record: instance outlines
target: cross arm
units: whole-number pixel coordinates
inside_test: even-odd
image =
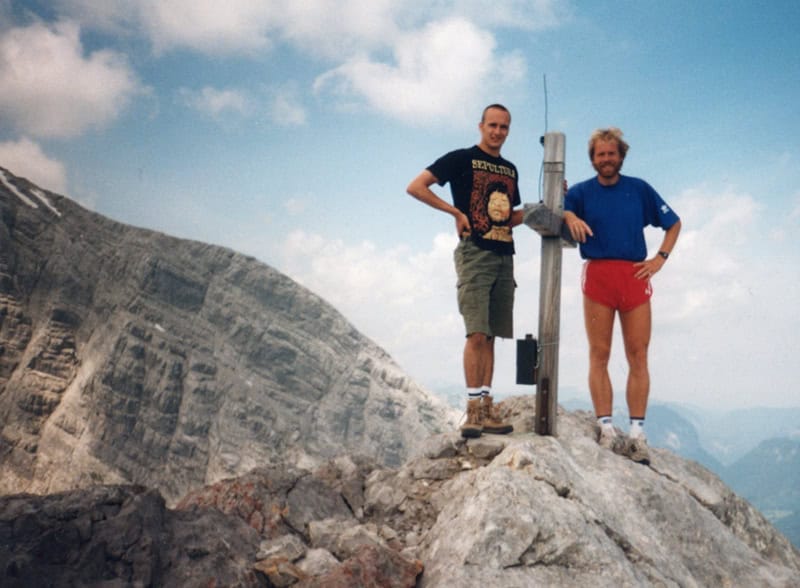
[[[523,223],[538,233],[543,237],[561,237],[565,246],[574,247],[576,244],[571,235],[567,226],[563,221],[563,216],[550,209],[546,204],[541,202],[537,203],[525,203],[523,206]]]

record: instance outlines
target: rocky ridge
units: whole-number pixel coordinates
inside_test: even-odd
[[[361,334],[329,304],[271,267],[225,248],[179,239],[115,222],[0,169],[0,493],[48,493],[105,483],[136,484],[158,489],[170,505],[193,489],[277,460],[313,465],[344,452],[368,455],[383,465],[399,466],[428,435],[453,427],[454,412],[410,380],[384,351]]]
[[[340,455],[310,472],[290,463],[273,464],[189,493],[171,510],[156,493],[141,488],[109,486],[45,497],[17,496],[0,498],[0,573],[3,586],[38,586],[37,578],[61,578],[48,585],[63,586],[104,580],[109,585],[205,585],[331,587],[475,587],[491,585],[507,588],[538,586],[757,586],[788,587],[800,584],[800,553],[757,512],[705,468],[665,450],[652,449],[652,466],[643,466],[599,447],[594,440],[594,422],[589,412],[559,412],[559,437],[543,437],[532,433],[534,397],[516,397],[497,405],[516,428],[511,436],[486,435],[466,442],[455,431],[428,437],[418,453],[397,469],[377,466],[369,459]]]

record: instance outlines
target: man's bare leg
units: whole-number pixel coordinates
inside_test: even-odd
[[[620,314],[621,325],[629,371],[627,383],[626,397],[630,416],[634,418],[644,419],[646,413],[648,402],[650,383],[648,363],[648,350],[651,334],[651,306],[649,301],[632,310]]]
[[[485,333],[473,333],[467,336],[464,351],[464,368],[466,384],[468,388],[480,388],[484,385],[491,386],[493,373],[494,357],[494,337],[487,336]]]
[[[484,426],[484,414],[481,387],[486,380],[491,381],[491,373],[493,366],[493,349],[494,341],[492,337],[488,337],[485,333],[473,333],[468,335],[465,344],[463,357],[465,378],[468,390],[467,415],[466,421],[461,428],[461,436],[467,438],[472,438],[481,436]]]
[[[592,300],[584,295],[584,313],[585,325],[589,346],[589,387],[596,416],[611,416],[613,407],[613,392],[608,370],[615,316],[616,310]]]

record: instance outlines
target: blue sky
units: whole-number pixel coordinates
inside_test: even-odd
[[[683,218],[683,231],[673,257],[655,279],[654,334],[651,346],[652,399],[716,408],[800,405],[799,331],[800,125],[800,3],[727,1],[397,0],[227,0],[51,0],[47,2],[0,0],[0,164],[117,221],[233,248],[268,263],[325,297],[429,390],[460,385],[463,327],[455,306],[452,220],[405,195],[409,180],[445,151],[475,144],[480,110],[490,102],[503,102],[513,114],[511,133],[502,153],[520,168],[523,202],[539,201],[540,137],[546,129],[566,134],[566,177],[572,183],[592,175],[585,142],[597,126],[620,126],[631,146],[623,172],[647,179]],[[588,397],[577,251],[564,252],[560,383],[563,395]],[[516,336],[537,330],[540,238],[523,226],[518,230]],[[514,385],[514,342],[499,342],[495,391],[498,396],[535,391]],[[625,364],[618,333],[611,369],[618,402],[623,400]],[[660,242],[659,230],[647,232],[652,248]]]

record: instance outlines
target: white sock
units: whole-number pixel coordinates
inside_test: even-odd
[[[470,400],[480,399],[482,395],[480,388],[469,388],[468,386],[467,391],[467,399]]]
[[[613,421],[612,416],[602,416],[604,417],[599,417],[597,420],[597,424],[601,427],[612,427],[613,429]]]
[[[482,397],[488,396],[491,395],[491,387],[489,386],[482,386],[480,392]]]
[[[630,420],[630,426],[629,437],[633,439],[640,438],[645,436],[644,429],[644,419],[632,418]]]

